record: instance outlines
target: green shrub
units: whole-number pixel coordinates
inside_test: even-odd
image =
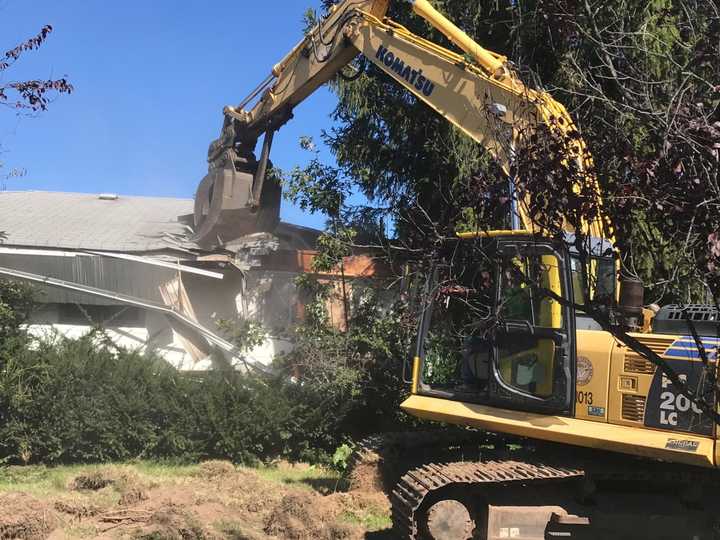
[[[350,464],[350,459],[355,451],[355,445],[346,443],[342,443],[335,451],[332,457],[332,465],[335,470],[342,474],[346,473]]]
[[[16,349],[3,365],[0,375],[0,459],[16,462],[68,463],[73,462],[100,462],[136,458],[191,454],[196,453],[195,442],[188,436],[187,425],[192,423],[192,414],[185,407],[188,384],[176,371],[155,358],[121,350],[111,350],[90,336],[77,340],[60,338],[47,341],[34,341]]]
[[[7,323],[6,338],[0,341],[0,463],[39,463],[54,464],[123,461],[141,458],[185,460],[226,459],[240,464],[277,458],[332,463],[333,452],[342,442],[379,431],[396,430],[405,420],[398,406],[404,391],[400,378],[405,339],[396,310],[381,309],[377,301],[366,298],[353,312],[348,333],[333,329],[319,309],[296,330],[297,348],[292,353],[276,360],[274,375],[217,370],[203,375],[179,373],[156,356],[117,348],[98,329],[78,340],[58,336],[49,340],[34,340],[24,335],[17,322]],[[5,321],[22,321],[23,315],[10,315]],[[314,293],[328,292],[320,286]]]
[[[0,280],[0,344],[11,338],[16,338],[21,333],[21,325],[26,321],[32,310],[33,306],[33,291],[31,287],[25,284],[4,280]]]
[[[353,284],[352,295],[347,299],[350,314],[347,321],[348,329],[343,331],[332,326],[325,314],[325,300],[334,293],[330,287],[319,283],[304,275],[298,282],[300,289],[306,293],[306,321],[295,330],[295,349],[275,362],[276,368],[298,378],[299,384],[287,392],[291,402],[297,404],[298,414],[303,420],[304,438],[297,442],[323,452],[322,459],[331,461],[334,450],[348,439],[358,439],[373,433],[400,430],[413,427],[416,423],[398,407],[408,391],[402,380],[402,368],[415,334],[415,324],[407,320],[408,307],[401,302],[387,303],[381,298],[376,283],[363,285],[356,280]]]
[[[359,374],[352,370],[329,373],[325,381],[292,382],[282,371],[273,376],[227,372],[211,372],[202,376],[181,374],[155,357],[105,346],[91,335],[78,340],[59,338],[50,341],[28,342],[14,351],[0,368],[0,463],[41,463],[52,464],[121,461],[142,458],[194,460],[203,459],[228,459],[240,464],[275,458],[328,462],[333,450],[348,433],[348,416],[360,406],[357,390],[360,384]]]

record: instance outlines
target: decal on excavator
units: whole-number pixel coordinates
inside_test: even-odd
[[[415,87],[418,91],[422,91],[425,96],[430,97],[433,93],[436,86],[433,82],[423,75],[423,69],[415,69],[400,58],[386,47],[382,45],[377,49],[376,58],[407,82]]]
[[[687,397],[674,388],[673,384],[664,374],[657,370],[653,379],[648,396],[644,423],[646,427],[710,436],[713,432],[713,420],[706,415]],[[666,359],[667,363],[690,388],[697,388],[699,393],[706,391],[709,383],[705,367],[701,361]]]
[[[698,441],[683,440],[673,439],[668,439],[665,447],[668,449],[675,450],[690,452],[697,452],[699,445]]]
[[[701,359],[700,349],[692,336],[684,336],[675,340],[664,353],[664,356],[676,358],[688,359]],[[720,348],[720,338],[704,336],[700,338],[700,343],[704,350],[708,360],[713,361],[717,359],[718,348]]]

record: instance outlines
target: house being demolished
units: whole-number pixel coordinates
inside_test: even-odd
[[[309,271],[319,231],[281,222],[273,234],[261,233],[240,238],[218,238],[215,247],[203,247],[193,240],[193,199],[184,199],[28,191],[24,192],[0,192],[0,226],[4,239],[0,246],[0,277],[25,280],[37,284],[39,305],[29,326],[33,334],[59,333],[76,338],[99,326],[119,346],[158,353],[179,370],[209,370],[220,355],[235,365],[245,363],[268,364],[275,355],[292,349],[291,330],[304,311],[293,282],[298,275]],[[264,344],[251,351],[241,353],[218,331],[219,320],[251,319],[262,324],[268,335]],[[376,269],[371,258],[362,256],[349,260],[343,276],[327,275],[322,279],[335,280],[372,276]],[[330,306],[330,313],[341,325],[343,305]]]

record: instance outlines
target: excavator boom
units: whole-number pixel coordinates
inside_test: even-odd
[[[267,175],[270,166],[269,157],[274,132],[291,118],[293,109],[317,89],[332,78],[359,54],[358,49],[346,45],[344,31],[350,19],[361,11],[381,18],[385,16],[390,0],[346,0],[337,6],[319,23],[279,62],[272,69],[270,74],[237,106],[226,106],[223,112],[224,122],[220,137],[211,143],[208,153],[208,173],[199,184],[195,199],[195,239],[199,244],[209,246],[258,232],[272,232],[279,222],[281,190],[277,179]],[[259,161],[254,152],[259,139],[265,136]]]
[[[420,37],[385,17],[391,0],[346,0],[336,5],[273,69],[268,77],[238,106],[224,108],[224,123],[221,137],[211,144],[208,157],[209,171],[198,190],[195,210],[196,238],[200,243],[213,244],[219,239],[272,231],[278,222],[281,192],[277,180],[267,175],[273,134],[290,119],[294,108],[361,54],[451,123],[483,146],[508,173],[518,140],[528,135],[540,124],[561,118],[555,125],[566,132],[575,128],[566,109],[548,94],[528,88],[509,68],[505,58],[482,47],[424,0],[401,0],[412,5],[413,10],[440,31],[466,54],[452,51]],[[514,211],[519,227],[533,229],[525,203],[519,200]],[[254,151],[259,138],[265,136],[259,161],[255,158]],[[602,236],[595,223],[587,233],[592,236]]]

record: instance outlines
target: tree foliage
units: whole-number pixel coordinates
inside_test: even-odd
[[[295,345],[293,351],[276,360],[276,368],[299,381],[303,392],[325,404],[318,409],[333,427],[325,430],[329,434],[334,432],[334,437],[361,437],[373,433],[395,429],[407,423],[409,419],[400,413],[399,405],[403,397],[402,368],[414,335],[414,326],[404,319],[404,300],[387,294],[383,298],[383,288],[376,283],[363,283],[354,279],[346,306],[348,310],[347,328],[341,330],[328,319],[327,300],[340,303],[339,292],[329,283],[323,283],[311,276],[306,275],[299,277],[297,284],[304,298],[305,312],[304,320],[296,328],[293,338]]]
[[[4,342],[22,335],[22,326],[27,320],[33,308],[33,291],[30,286],[17,282],[4,280],[0,280],[0,342]]]
[[[549,1],[538,6],[548,22],[542,36],[556,47],[557,66],[550,81],[561,101],[570,105],[588,143],[616,233],[616,242],[625,256],[625,271],[635,273],[648,284],[655,300],[686,302],[701,299],[707,283],[718,298],[711,243],[719,225],[718,150],[720,146],[720,130],[718,72],[720,14],[713,0],[591,2],[586,0],[579,2]]]

